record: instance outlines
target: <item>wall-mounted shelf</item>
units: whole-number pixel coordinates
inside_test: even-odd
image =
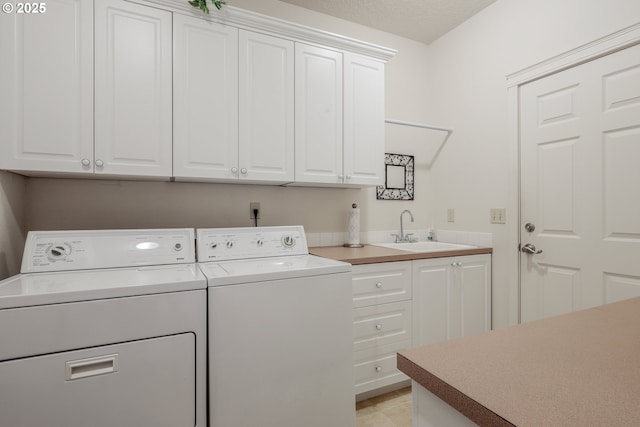
[[[447,132],[449,134],[453,133],[453,129],[446,128],[432,125],[412,122],[403,121],[392,119],[385,119],[385,123],[400,125],[434,130]]]

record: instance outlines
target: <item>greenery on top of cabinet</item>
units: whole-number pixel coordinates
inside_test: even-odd
[[[192,6],[200,9],[204,12],[208,14],[209,14],[209,9],[207,5],[207,0],[193,0],[188,2]],[[219,10],[223,7],[222,6],[226,4],[226,0],[210,0],[213,5]]]

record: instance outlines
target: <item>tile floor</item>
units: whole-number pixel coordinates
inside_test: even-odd
[[[408,387],[369,399],[356,403],[356,427],[411,427],[411,414],[412,408],[411,387]]]

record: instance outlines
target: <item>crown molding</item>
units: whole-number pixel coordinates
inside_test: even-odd
[[[268,33],[296,41],[314,44],[360,54],[385,62],[392,58],[397,52],[397,50],[306,26],[231,6],[226,5],[219,11],[213,7],[209,16],[188,4],[186,0],[133,0],[133,2],[174,12],[239,28]]]
[[[507,87],[517,86],[575,66],[628,47],[640,43],[640,23],[638,23],[615,32],[583,45],[511,74],[507,75]]]

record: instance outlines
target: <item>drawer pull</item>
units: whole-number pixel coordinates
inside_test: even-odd
[[[382,367],[380,366],[376,366],[375,369],[376,372],[380,372],[382,371]]]
[[[382,325],[380,324],[376,324],[375,326],[376,330],[380,330],[382,329]]]
[[[112,354],[103,356],[71,361],[66,361],[66,380],[69,381],[84,378],[116,372],[118,371],[118,354]]]
[[[379,289],[383,287],[383,284],[381,282],[377,282],[375,286]]]

